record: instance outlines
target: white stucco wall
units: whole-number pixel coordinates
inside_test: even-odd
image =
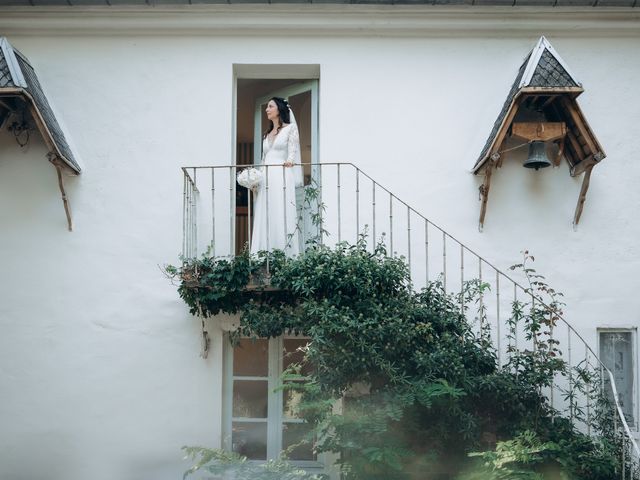
[[[640,70],[640,38],[628,26],[640,26],[636,14],[603,16],[595,36],[569,22],[553,24],[551,33],[532,24],[525,9],[515,27],[493,30],[488,27],[504,24],[499,15],[473,18],[446,33],[417,23],[407,36],[394,32],[378,35],[371,21],[361,35],[356,27],[339,33],[234,35],[214,29],[180,32],[181,15],[166,13],[174,30],[135,36],[136,20],[113,19],[98,35],[84,30],[71,18],[78,9],[29,22],[30,10],[0,18],[11,42],[30,59],[83,167],[82,176],[66,179],[74,220],[74,233],[67,232],[54,169],[46,163],[44,145],[37,137],[23,152],[6,131],[0,133],[0,261],[4,269],[0,309],[0,475],[4,479],[174,479],[184,470],[179,447],[186,444],[220,445],[221,333],[212,325],[213,350],[206,361],[199,358],[199,323],[191,316],[157,266],[176,261],[181,248],[182,166],[233,163],[233,64],[320,64],[320,157],[323,162],[350,161],[503,270],[520,259],[523,248],[536,254],[536,267],[566,296],[568,319],[594,342],[596,326],[637,326],[640,322],[636,298],[640,227],[637,215],[640,191],[636,186],[640,111],[634,93]],[[508,160],[493,178],[484,233],[478,233],[478,178],[469,173],[486,139],[521,62],[540,34],[546,34],[587,90],[578,101],[608,156],[595,170],[579,229],[570,226],[582,178],[570,179],[567,166],[533,173]],[[383,29],[393,22],[371,10]]]

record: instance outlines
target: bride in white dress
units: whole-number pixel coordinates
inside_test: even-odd
[[[300,248],[299,242],[298,215],[296,201],[296,188],[303,185],[303,177],[300,156],[299,134],[294,115],[285,99],[274,97],[267,104],[266,113],[270,126],[264,136],[263,141],[262,169],[263,178],[256,192],[254,208],[253,230],[250,250],[252,254],[261,251],[283,250],[287,256],[298,255]]]

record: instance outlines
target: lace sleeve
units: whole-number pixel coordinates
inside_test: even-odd
[[[302,187],[304,182],[302,165],[301,164],[301,154],[298,128],[296,124],[292,124],[289,131],[288,142],[287,162],[294,164],[293,169],[295,184],[296,187]]]
[[[299,134],[297,126],[294,124],[292,124],[289,129],[288,142],[288,153],[286,161],[295,164],[300,164],[300,149]]]

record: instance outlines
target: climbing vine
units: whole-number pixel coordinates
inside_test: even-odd
[[[513,267],[524,272],[532,294],[546,296],[548,302],[514,302],[509,325],[508,361],[499,366],[487,326],[485,306],[478,300],[489,287],[480,281],[468,282],[460,295],[446,294],[440,281],[433,282],[420,292],[413,291],[405,259],[388,256],[382,243],[371,251],[363,238],[353,246],[343,242],[332,249],[315,243],[297,258],[288,258],[278,251],[251,256],[246,252],[232,259],[203,257],[186,261],[179,267],[167,267],[167,272],[179,281],[178,292],[193,314],[210,317],[221,312],[240,315],[240,326],[231,336],[232,342],[243,336],[274,337],[290,331],[310,337],[304,361],[313,367],[311,374],[302,377],[300,364],[286,371],[282,388],[296,390],[303,396],[298,412],[314,429],[304,441],[313,444],[314,451],[339,453],[338,465],[344,479],[509,479],[576,478],[594,480],[610,480],[620,473],[620,445],[605,401],[593,405],[594,412],[587,420],[574,397],[584,393],[603,400],[597,372],[585,365],[573,370],[563,362],[552,332],[562,310],[561,294],[552,289],[530,265],[534,259],[526,253],[522,263]],[[208,449],[192,449],[187,451],[196,461],[196,470],[249,472],[247,478],[312,478],[283,460],[259,467],[249,465],[240,457]],[[589,437],[550,405],[545,392],[557,375],[568,375],[574,375],[571,389],[566,391],[574,415],[589,423],[601,436]],[[533,347],[528,350],[516,348],[516,332],[522,332]],[[278,470],[271,477],[268,468]]]

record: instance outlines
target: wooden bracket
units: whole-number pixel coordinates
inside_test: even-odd
[[[479,220],[479,231],[482,232],[486,213],[487,204],[491,178],[493,169],[496,161],[492,158],[485,168],[485,176],[483,184],[480,186],[481,208]]]
[[[210,345],[210,338],[208,333],[205,329],[204,325],[204,321],[203,319],[202,330],[202,338],[201,351],[200,355],[203,359],[207,359],[209,351]]]
[[[205,318],[202,311],[202,306],[198,301],[197,305],[198,311],[198,315],[201,320],[201,330],[202,334],[201,341],[201,350],[200,355],[203,359],[207,359],[210,347],[210,338],[207,330],[205,324]]]
[[[563,106],[569,114],[574,123],[585,141],[590,154],[594,154],[600,150],[595,144],[592,134],[581,113],[576,107],[577,105],[573,103],[566,97],[562,97],[561,102]]]
[[[573,166],[570,170],[570,174],[573,178],[585,172],[591,167],[592,167],[597,163],[595,160],[593,155],[589,155],[577,164]]]
[[[69,203],[64,186],[63,180],[62,169],[64,168],[64,164],[54,152],[49,152],[48,157],[49,161],[53,164],[56,169],[58,179],[58,183],[68,224],[68,229],[70,232],[74,230],[73,229],[70,207]]]
[[[567,131],[566,124],[563,122],[514,122],[511,127],[513,136],[523,138],[529,141],[550,141],[562,138],[566,135]]]
[[[586,168],[583,180],[582,185],[577,204],[574,216],[573,223],[574,230],[576,229],[580,219],[583,209],[584,204],[586,199],[586,195],[589,187],[591,173],[594,165],[592,164]]]

